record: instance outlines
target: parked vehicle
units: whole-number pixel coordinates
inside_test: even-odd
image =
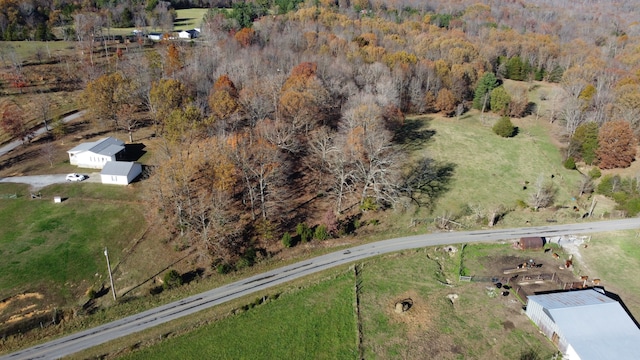
[[[73,173],[66,175],[66,180],[69,181],[74,181],[78,182],[87,179],[87,176],[82,174]]]

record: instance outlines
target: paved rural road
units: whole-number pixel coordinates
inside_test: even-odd
[[[168,304],[97,327],[74,334],[1,357],[0,360],[9,359],[56,359],[116,339],[120,338],[240,297],[298,278],[334,267],[385,253],[428,246],[464,243],[483,242],[512,239],[528,236],[549,236],[591,233],[640,228],[640,218],[619,220],[522,228],[437,233],[398,238],[366,244],[316,257],[260,274]]]
[[[0,157],[11,151],[24,143],[22,140],[15,140],[5,145],[0,147]],[[62,118],[62,121],[66,123],[81,117],[87,112],[84,110],[72,114]],[[34,137],[44,133],[46,131],[44,127],[40,127],[34,131]]]

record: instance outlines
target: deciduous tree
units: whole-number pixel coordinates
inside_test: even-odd
[[[30,138],[33,133],[32,130],[27,127],[26,121],[23,115],[23,112],[15,102],[11,101],[4,101],[0,106],[0,126],[4,132],[12,138],[19,138],[24,142]]]
[[[598,136],[598,141],[599,147],[596,151],[599,160],[598,165],[600,169],[625,168],[629,166],[635,159],[637,142],[634,137],[633,132],[628,122],[620,120],[607,122],[601,126]]]
[[[446,88],[442,88],[438,93],[435,103],[436,109],[444,113],[448,117],[455,115],[456,104],[456,100],[453,94],[450,90]]]

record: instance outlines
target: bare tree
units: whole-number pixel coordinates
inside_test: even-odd
[[[53,165],[56,153],[56,148],[53,142],[51,141],[47,141],[41,148],[40,152],[43,157],[44,158],[50,163],[50,167],[53,167]]]
[[[36,99],[34,103],[36,107],[38,113],[43,122],[45,129],[45,131],[49,131],[49,127],[47,122],[50,115],[51,105],[51,100],[49,95],[44,93],[40,93]]]
[[[538,179],[536,183],[534,191],[530,197],[529,204],[533,207],[535,211],[550,206],[553,202],[557,193],[557,188],[552,181],[547,180],[541,175]]]
[[[594,183],[591,177],[584,175],[583,174],[579,184],[579,197],[580,197],[585,194],[591,194],[594,190]]]

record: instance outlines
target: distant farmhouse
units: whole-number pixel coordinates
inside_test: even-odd
[[[563,354],[563,359],[574,360],[598,360],[605,359],[628,360],[640,358],[640,329],[619,302],[606,295],[603,289],[589,289],[528,296],[526,313],[529,317],[539,328],[558,348]]]
[[[158,32],[152,32],[147,35],[148,39],[154,41],[161,41],[163,38],[163,34]]]
[[[102,169],[101,174],[102,183],[107,184],[111,184],[126,185],[130,183],[142,173],[142,168],[141,164],[134,162],[120,161],[125,150],[124,142],[111,137],[107,137],[94,142],[83,143],[75,147],[68,151],[70,164],[83,168]]]
[[[75,147],[68,151],[70,163],[79,167],[86,168],[102,169],[108,161],[117,161],[120,155],[125,149],[124,142],[111,137],[107,137],[94,142],[83,143]]]
[[[200,30],[196,28],[197,29],[185,30],[181,31],[178,33],[178,37],[181,39],[191,39],[198,38],[200,33]]]

